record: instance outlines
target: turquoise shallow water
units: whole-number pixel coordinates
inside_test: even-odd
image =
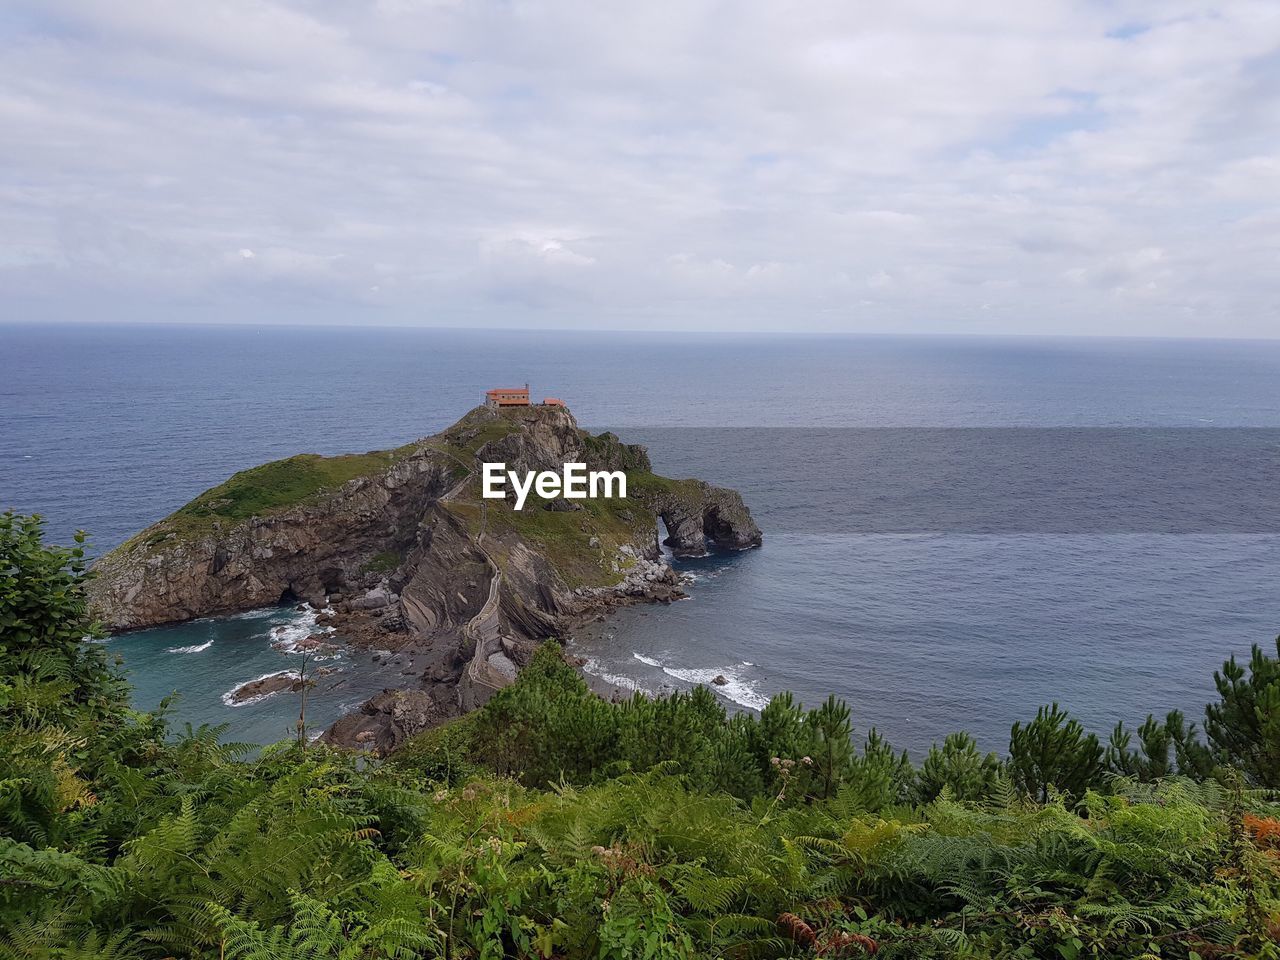
[[[1054,697],[1097,729],[1175,707],[1199,714],[1216,664],[1280,633],[1280,514],[1274,493],[1280,452],[1280,343],[931,338],[718,337],[280,328],[0,327],[0,505],[44,513],[56,540],[83,526],[106,549],[240,469],[302,451],[334,453],[392,447],[447,426],[495,385],[531,382],[535,393],[564,397],[582,423],[650,444],[656,467],[673,476],[697,476],[741,488],[766,534],[764,550],[686,562],[691,600],[628,610],[580,642],[598,671],[650,690],[727,674],[726,703],[751,704],[785,687],[811,703],[832,692],[849,699],[860,728],[873,724],[914,751],[955,728],[970,728],[990,749],[1004,749],[1010,724]],[[114,638],[145,707],[178,690],[178,721],[231,723],[230,736],[261,743],[292,732],[298,697],[288,693],[230,708],[220,698],[239,683],[294,666],[297,658],[273,649],[271,632],[299,615],[284,609]],[[400,668],[348,654],[311,700],[316,727],[398,680]]]
[[[267,743],[295,735],[301,705],[301,695],[287,690],[236,705],[229,696],[240,684],[274,673],[304,669],[302,655],[278,649],[313,632],[315,614],[282,607],[124,634],[107,641],[108,649],[122,657],[139,707],[155,708],[164,697],[177,694],[172,713],[179,722],[230,726],[226,737],[244,742]],[[306,658],[307,673],[328,670],[309,691],[306,706],[309,735],[314,735],[385,687],[398,685],[400,665],[374,663],[371,654],[343,649],[329,659]]]

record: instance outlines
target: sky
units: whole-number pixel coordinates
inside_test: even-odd
[[[1280,2],[983,0],[534,2],[530,0],[5,0],[0,26],[0,319],[42,323],[78,321],[395,324],[460,327],[1280,337]]]

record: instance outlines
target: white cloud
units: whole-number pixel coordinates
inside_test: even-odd
[[[706,0],[671,0],[628,6],[559,2],[374,2],[18,0],[1,20],[0,279],[29,316],[71,320],[115,302],[132,317],[141,296],[163,317],[170,302],[201,303],[201,319],[277,319],[290,304],[309,320],[411,322],[440,317],[480,324],[934,331],[938,330],[1280,336],[1280,116],[1280,8],[1268,0],[1021,4],[920,0],[871,7],[824,0],[786,7],[750,0],[727,10]]]
[[[555,267],[584,267],[596,263],[594,257],[575,251],[569,244],[577,241],[536,230],[518,230],[511,233],[495,233],[480,239],[479,248],[482,259],[491,263],[506,261],[543,264]]]

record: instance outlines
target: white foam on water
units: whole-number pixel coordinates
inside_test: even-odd
[[[277,690],[240,700],[234,699],[235,693],[246,685],[277,676],[286,675],[299,680],[300,676],[296,671],[284,670],[269,672],[253,679],[237,685],[229,691],[222,694],[221,699],[225,706],[235,708],[261,702],[283,691]]]
[[[633,691],[649,692],[634,679],[608,672],[595,660],[588,658],[584,663],[582,669],[586,672],[617,687]]]
[[[201,644],[179,647],[168,648],[166,652],[176,654],[186,654],[202,652],[213,645],[214,641],[212,638]]]
[[[335,659],[341,655],[339,651],[318,654],[313,650],[300,649],[296,644],[313,635],[327,635],[335,632],[334,626],[317,626],[318,611],[307,604],[306,609],[302,611],[290,622],[272,627],[269,634],[273,647],[281,652],[288,654],[308,654],[316,661]]]
[[[755,666],[750,662],[745,661],[733,668],[709,668],[703,669],[670,667],[655,659],[632,651],[633,658],[647,665],[659,668],[669,676],[689,684],[706,686],[716,693],[740,705],[759,710],[768,704],[769,698],[758,692],[753,683],[740,677],[737,672]],[[712,683],[717,676],[723,676],[727,682],[723,685]]]
[[[685,571],[679,573],[680,582],[690,584],[695,584],[707,580],[715,579],[720,575],[720,570],[704,570],[700,572]]]
[[[313,630],[314,620],[309,623],[304,620],[288,624],[275,626],[270,631],[271,641],[290,644],[295,643],[318,631]]]
[[[281,606],[268,606],[242,611],[237,613],[202,619],[223,621],[234,620],[249,620],[277,616],[285,609]],[[320,612],[309,603],[304,602],[293,606],[302,606],[302,610],[289,609],[288,612],[296,618],[313,618]]]
[[[223,620],[245,620],[261,618],[277,613],[279,608],[275,607],[265,607],[263,608],[257,608],[217,618]]]
[[[756,691],[752,683],[736,676],[734,670],[748,665],[743,664],[736,668],[720,669],[716,668],[700,669],[663,667],[664,673],[690,684],[705,685],[714,692],[742,706],[757,710],[763,709],[769,703],[769,698]],[[720,685],[711,682],[718,676],[723,676],[727,683]]]

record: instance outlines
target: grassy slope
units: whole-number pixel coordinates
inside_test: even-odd
[[[240,471],[223,483],[206,491],[171,515],[129,541],[123,549],[152,546],[176,537],[187,539],[198,537],[220,523],[232,524],[256,516],[269,516],[336,489],[353,479],[382,471],[413,452],[418,446],[412,443],[393,450],[329,457],[312,454],[303,454]]]
[[[612,585],[622,580],[625,569],[614,571],[612,563],[620,546],[634,541],[649,528],[650,520],[647,513],[628,500],[575,500],[583,506],[581,511],[562,512],[543,510],[544,501],[531,493],[522,511],[516,511],[506,502],[490,501],[489,520],[491,532],[500,539],[505,531],[515,533],[538,550],[558,570],[569,587]],[[599,546],[590,546],[592,537],[599,539]]]
[[[493,544],[518,536],[540,552],[555,567],[569,587],[614,585],[624,577],[626,567],[612,569],[619,546],[645,536],[652,521],[641,494],[652,494],[690,481],[672,481],[641,470],[628,470],[628,500],[580,500],[583,510],[564,512],[544,510],[545,500],[531,492],[522,511],[515,511],[509,503],[495,500],[487,501],[487,532]],[[475,426],[465,425],[447,432],[443,441],[429,444],[469,464],[475,461],[484,445],[519,429],[519,421],[513,416]],[[482,516],[478,470],[463,496],[449,504],[450,511],[461,518],[473,534],[480,531]],[[607,433],[595,436],[579,431],[588,461],[603,461],[619,441]],[[501,550],[494,550],[495,561],[503,563]],[[593,537],[599,539],[599,546],[589,545]]]
[[[612,562],[623,544],[643,542],[651,533],[654,525],[654,502],[660,498],[687,499],[691,504],[700,501],[701,491],[697,480],[674,480],[640,469],[626,470],[628,497],[624,499],[574,501],[583,506],[581,511],[559,512],[542,509],[546,502],[531,492],[522,511],[514,511],[509,504],[492,501],[488,520],[499,530],[510,529],[535,546],[557,567],[568,586],[608,586],[620,582],[631,563],[623,562],[616,571]],[[600,539],[599,547],[589,546],[592,536]]]

